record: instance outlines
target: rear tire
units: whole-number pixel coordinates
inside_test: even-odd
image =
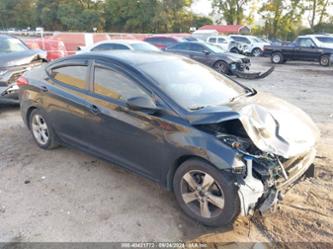
[[[281,64],[285,62],[285,60],[283,54],[279,52],[274,52],[271,56],[271,62],[275,64]]]
[[[173,187],[176,198],[180,206],[185,213],[192,218],[201,223],[208,226],[225,226],[231,224],[239,214],[240,210],[240,203],[238,195],[238,190],[233,181],[235,181],[230,173],[220,171],[208,163],[201,160],[194,160],[185,161],[177,170],[173,180]]]
[[[329,66],[330,62],[330,56],[328,55],[322,55],[320,58],[320,64],[321,66],[325,66],[325,67]]]
[[[47,116],[44,112],[38,109],[36,109],[31,112],[29,119],[29,127],[31,131],[33,137],[37,145],[41,148],[47,150],[55,148],[59,146],[53,129],[48,121]]]

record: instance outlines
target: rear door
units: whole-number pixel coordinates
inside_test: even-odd
[[[96,61],[92,69],[91,86],[91,94],[89,98],[90,105],[93,105],[96,111],[88,115],[87,120],[90,135],[90,139],[89,143],[93,146],[93,150],[104,158],[111,160],[123,166],[127,167],[158,181],[160,174],[160,160],[164,160],[166,147],[164,146],[164,132],[162,128],[163,121],[160,117],[148,114],[143,112],[130,110],[126,105],[127,99],[140,96],[145,96],[149,98],[153,98],[152,93],[140,85],[139,81],[129,75],[116,65],[106,64],[102,61]]]
[[[84,124],[86,119],[87,114],[90,110],[91,106],[87,100],[87,95],[89,92],[88,82],[89,76],[89,60],[71,60],[66,62],[66,64],[57,64],[48,70],[49,75],[48,84],[43,90],[48,92],[43,100],[43,105],[47,106],[47,110],[53,126],[56,131],[58,136],[64,141],[71,144],[75,144],[81,146],[87,146],[88,139],[89,135]]]

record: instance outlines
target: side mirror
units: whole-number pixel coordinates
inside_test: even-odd
[[[203,50],[203,52],[205,55],[209,55],[210,53],[211,52],[207,50]]]
[[[152,99],[145,96],[137,96],[139,97],[134,97],[127,100],[127,105],[129,109],[136,111],[141,111],[145,112],[149,114],[153,114],[159,111],[161,111],[160,110]]]

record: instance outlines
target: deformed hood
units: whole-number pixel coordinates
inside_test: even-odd
[[[304,154],[314,147],[319,137],[319,131],[311,118],[300,109],[293,105],[285,101],[268,94],[258,93],[255,96],[241,99],[222,108],[206,110],[211,113],[204,113],[188,118],[193,125],[199,125],[218,123],[233,119],[239,119],[252,142],[262,151],[282,156],[288,158]]]
[[[46,52],[41,50],[29,50],[31,49],[24,51],[20,52],[4,53],[0,53],[0,67],[4,67],[21,66],[28,64],[35,60],[42,59],[46,59]]]
[[[240,116],[240,120],[249,137],[257,147],[263,151],[268,152],[288,158],[300,155],[305,153],[315,146],[320,134],[318,129],[310,117],[297,107],[271,95],[263,94],[258,94],[254,103],[243,106],[239,109]]]

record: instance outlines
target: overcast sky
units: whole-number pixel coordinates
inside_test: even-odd
[[[192,6],[192,9],[195,13],[203,15],[209,15],[211,12],[212,11],[211,6],[211,2],[208,0],[194,0],[194,2]]]

